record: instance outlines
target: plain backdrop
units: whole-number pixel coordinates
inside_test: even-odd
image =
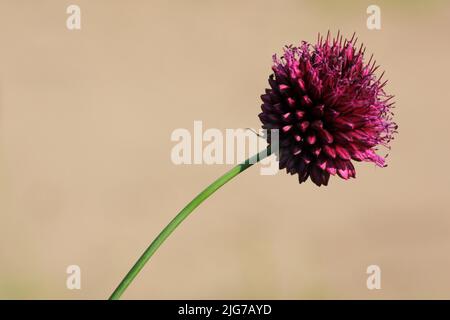
[[[282,172],[274,176],[260,176],[258,166],[239,176],[198,208],[165,243],[127,291],[123,298],[146,299],[255,298],[318,299],[450,298],[450,205],[449,142],[450,130],[449,49],[450,7],[448,1],[193,1],[86,1],[32,1],[0,0],[0,298],[106,299],[134,262],[167,222],[205,186],[232,166],[228,165],[174,165],[170,159],[172,131],[178,128],[193,129],[193,120],[202,120],[205,128],[259,128],[260,95],[266,87],[273,53],[280,52],[284,45],[316,40],[318,32],[339,31],[350,38],[354,31],[374,56],[389,80],[386,90],[396,96],[395,119],[400,129],[388,158],[388,167],[381,169],[367,163],[357,165],[357,179],[349,181],[333,178],[328,187],[319,188],[311,183],[299,185],[296,178]],[[366,268],[374,263],[382,269],[381,291],[366,289]],[[73,264],[81,266],[82,290],[66,289],[66,267]],[[81,31],[66,29],[66,8],[72,3],[81,7]],[[376,2],[381,8],[382,29],[368,31],[366,7]]]

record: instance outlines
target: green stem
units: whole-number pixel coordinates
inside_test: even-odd
[[[226,183],[239,174],[259,161],[271,154],[270,146],[267,149],[239,164],[213,182],[184,207],[175,217],[161,232],[144,252],[127,274],[112,294],[109,299],[114,300],[120,299],[121,296],[137,275],[142,269],[148,261],[161,245],[187,216],[205,200]]]

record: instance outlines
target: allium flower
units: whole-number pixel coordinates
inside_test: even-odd
[[[279,129],[279,169],[286,168],[287,172],[293,174],[297,173],[300,184],[310,178],[318,186],[327,185],[330,175],[337,175],[344,179],[355,178],[355,169],[351,161],[370,161],[381,167],[385,166],[385,159],[374,152],[379,145],[387,147],[398,127],[392,120],[392,96],[385,93],[383,88],[387,82],[381,82],[382,74],[379,78],[374,74],[378,67],[371,57],[367,63],[363,62],[365,48],[361,45],[357,50],[354,36],[349,40],[342,41],[342,35],[330,40],[329,32],[325,40],[320,35],[315,46],[303,41],[300,47],[286,46],[281,59],[274,55],[273,73],[269,78],[270,89],[266,89],[266,93],[261,96],[263,102],[259,116],[264,129]]]
[[[273,73],[269,78],[270,87],[262,97],[262,112],[259,116],[263,124],[263,129],[278,129],[279,139],[277,147],[272,144],[270,130],[267,136],[269,147],[234,167],[210,184],[182,209],[159,234],[139,258],[109,298],[118,300],[140,271],[161,245],[179,225],[186,218],[204,201],[226,183],[273,152],[278,156],[280,169],[286,168],[289,173],[298,175],[300,184],[310,178],[318,186],[327,185],[330,175],[338,175],[345,180],[355,176],[355,170],[351,161],[370,161],[381,167],[385,165],[385,159],[375,153],[379,145],[387,147],[398,127],[392,120],[392,96],[386,94],[383,89],[386,82],[381,83],[381,77],[377,78],[374,71],[378,68],[372,58],[365,64],[363,60],[364,50],[362,45],[357,50],[355,38],[342,42],[342,37],[330,40],[329,33],[325,40],[319,36],[317,44],[313,46],[303,41],[300,47],[286,46],[282,58],[274,57]]]

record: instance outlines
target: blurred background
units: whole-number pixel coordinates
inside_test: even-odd
[[[449,1],[204,1],[114,1],[110,0],[34,1],[0,0],[0,299],[106,299],[141,253],[172,217],[205,186],[228,169],[230,165],[174,165],[170,160],[172,130],[179,128],[193,129],[193,120],[202,120],[205,128],[259,128],[260,93],[267,87],[272,55],[286,44],[298,44],[303,39],[314,43],[318,33],[341,31],[346,37],[356,33],[386,73],[388,92],[396,95],[395,117],[400,132],[393,144],[386,169],[367,164],[357,164],[357,179],[349,181],[333,178],[326,189],[310,183],[299,185],[297,179],[283,172],[273,176],[261,176],[257,167],[247,171],[200,206],[165,243],[123,296],[130,299],[337,299],[450,298],[450,175],[445,166],[450,162],[449,138],[450,92],[448,87],[450,8]],[[66,267],[75,263],[81,267],[81,290],[66,289]],[[373,263],[381,268],[381,290],[366,289],[366,268]],[[81,7],[81,30],[66,29],[67,7],[73,3]],[[373,3],[381,7],[381,30],[368,30],[366,8]]]

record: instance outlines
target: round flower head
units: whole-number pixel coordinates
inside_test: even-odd
[[[328,33],[326,40],[319,36],[316,46],[303,41],[300,47],[286,46],[281,59],[274,55],[273,73],[269,78],[270,88],[261,97],[263,101],[259,117],[263,124],[263,129],[279,129],[279,169],[286,168],[287,172],[293,174],[297,173],[301,184],[309,178],[318,186],[327,185],[330,175],[337,175],[346,180],[355,176],[355,169],[351,161],[370,161],[381,167],[385,166],[385,159],[375,153],[379,145],[389,148],[388,144],[397,128],[396,124],[392,121],[392,96],[385,93],[383,89],[387,81],[381,82],[382,74],[379,78],[374,74],[378,67],[371,57],[367,63],[363,62],[364,52],[363,46],[356,48],[356,39],[344,40],[339,35],[331,41]],[[268,134],[268,144],[272,143]]]

